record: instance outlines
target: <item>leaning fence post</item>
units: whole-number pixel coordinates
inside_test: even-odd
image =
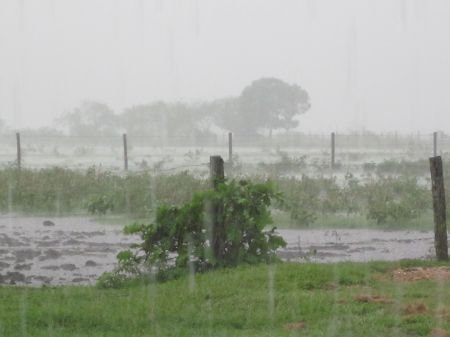
[[[331,168],[334,169],[335,167],[335,134],[333,131],[331,134]]]
[[[124,170],[127,171],[128,171],[128,152],[127,139],[127,135],[125,132],[123,135],[123,141],[124,159]]]
[[[21,154],[21,141],[20,134],[18,131],[16,134],[17,156],[17,166],[18,170],[21,170],[22,152]]]
[[[224,230],[223,224],[220,220],[220,214],[222,211],[223,205],[217,202],[212,201],[209,206],[211,226],[212,253],[216,261],[221,261],[223,256],[222,256],[224,245],[223,239],[224,235]],[[224,181],[225,178],[224,173],[224,163],[223,159],[219,156],[210,156],[210,181],[211,187],[215,190],[217,190],[220,183]]]
[[[444,185],[442,159],[440,156],[436,156],[429,159],[432,184],[432,193],[434,216],[434,223],[435,241],[434,241],[437,260],[448,260],[448,250],[447,235],[446,214],[445,191]]]

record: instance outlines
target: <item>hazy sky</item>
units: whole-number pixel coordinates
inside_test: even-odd
[[[450,0],[39,0],[0,0],[0,117],[16,128],[50,124],[55,117],[74,108],[83,100],[90,99],[105,102],[117,112],[128,106],[162,99],[190,101],[205,100],[236,95],[253,80],[270,76],[301,85],[311,95],[312,107],[300,120],[300,129],[306,131],[346,131],[364,128],[375,131],[430,131],[436,129],[450,132]]]

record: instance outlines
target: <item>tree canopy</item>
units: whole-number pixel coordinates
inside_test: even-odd
[[[253,82],[243,90],[239,98],[239,113],[241,117],[241,123],[250,130],[255,130],[259,128],[265,128],[270,130],[282,128],[287,129],[293,128],[297,126],[298,122],[294,117],[307,111],[310,107],[309,96],[307,92],[297,85],[291,85],[275,78],[263,78]]]
[[[208,104],[209,108],[213,115],[217,124],[229,130],[239,134],[256,134],[262,129],[268,129],[271,134],[273,129],[284,129],[288,130],[297,126],[298,122],[295,117],[307,111],[311,107],[308,93],[299,86],[295,84],[291,85],[279,79],[273,78],[262,78],[253,82],[244,88],[240,96],[216,100]]]

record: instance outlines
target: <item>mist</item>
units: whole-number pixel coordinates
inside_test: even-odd
[[[239,95],[245,86],[258,78],[275,77],[298,85],[307,90],[311,98],[311,109],[299,118],[298,130],[302,132],[344,132],[358,130],[412,132],[450,131],[450,98],[446,91],[450,86],[450,3],[445,0],[422,1],[418,0],[350,0],[336,1],[286,0],[282,2],[271,0],[221,1],[191,0],[135,0],[131,1],[83,0],[54,1],[3,0],[0,5],[0,117],[13,129],[45,126],[87,100],[99,101],[109,105],[117,115],[130,106],[157,101],[178,102],[202,102]]]

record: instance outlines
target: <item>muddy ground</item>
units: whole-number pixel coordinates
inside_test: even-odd
[[[111,271],[114,267],[117,252],[124,249],[137,240],[136,237],[122,235],[122,226],[96,223],[92,219],[76,217],[54,218],[0,216],[0,283],[6,284],[51,285],[82,284],[86,285],[94,284],[96,279],[105,271]],[[408,258],[430,258],[433,253],[433,233],[420,231],[343,230],[280,230],[279,233],[288,241],[288,246],[279,252],[280,257],[285,260],[302,262],[307,261],[327,262],[348,261],[393,260]]]
[[[434,233],[431,231],[401,231],[358,229],[341,229],[339,230],[279,230],[279,233],[284,237],[288,244],[285,250],[280,251],[279,255],[285,260],[296,261],[334,262],[345,261],[363,262],[374,260],[385,260],[390,261],[404,259],[432,259],[434,252]]]

